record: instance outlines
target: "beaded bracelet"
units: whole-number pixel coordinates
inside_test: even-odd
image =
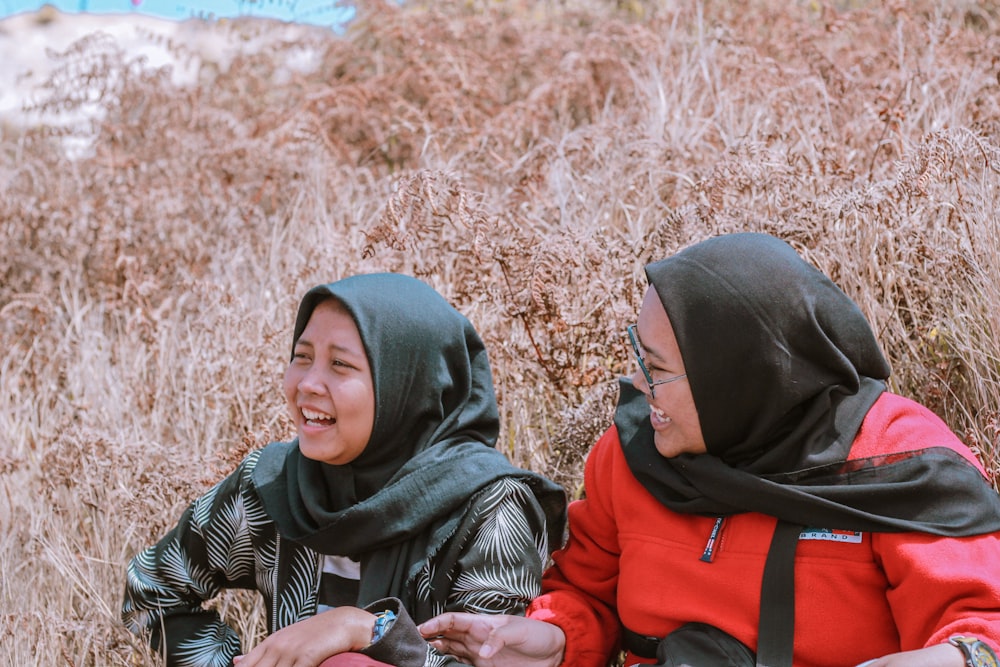
[[[396,617],[395,613],[389,609],[376,614],[376,618],[373,630],[371,643],[373,644],[382,638]]]

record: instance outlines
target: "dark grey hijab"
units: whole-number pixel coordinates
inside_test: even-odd
[[[793,523],[829,528],[890,532],[914,530],[943,535],[977,534],[1000,529],[1000,498],[975,467],[952,450],[933,442],[915,442],[909,454],[846,462],[853,440],[866,414],[883,391],[890,369],[861,310],[828,278],[805,261],[785,242],[765,234],[741,233],[711,238],[646,267],[647,277],[666,310],[679,344],[708,452],[665,459],[655,450],[646,399],[625,379],[615,420],[630,468],[641,483],[666,506],[677,511],[717,516],[756,510]]]
[[[541,476],[512,466],[503,454],[494,448],[500,424],[487,351],[472,324],[431,287],[411,276],[383,273],[354,276],[309,290],[300,303],[294,329],[293,348],[318,302],[335,297],[356,322],[372,370],[375,398],[375,419],[371,438],[363,453],[348,465],[332,466],[303,457],[294,441],[265,447],[253,476],[267,513],[273,518],[282,536],[325,554],[347,555],[362,560],[361,605],[389,594],[402,598],[412,615],[417,612],[408,587],[423,561],[455,533],[470,498],[490,483],[508,475],[524,480],[534,491],[538,503],[548,520],[550,546],[560,545],[566,498],[561,488]]]

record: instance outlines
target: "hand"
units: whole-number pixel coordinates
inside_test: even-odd
[[[965,661],[960,648],[948,644],[939,644],[922,649],[892,654],[863,663],[863,667],[965,667]]]
[[[419,626],[420,633],[438,650],[469,662],[476,667],[557,667],[561,664],[565,646],[565,635],[561,629],[552,624],[519,616],[477,614],[449,612],[431,619]]]
[[[328,657],[341,653],[363,649],[370,643],[375,622],[375,615],[355,607],[337,607],[285,627],[271,634],[247,654],[234,658],[233,665],[239,667],[315,667]]]

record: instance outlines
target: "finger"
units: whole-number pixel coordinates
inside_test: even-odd
[[[486,659],[491,658],[495,655],[505,646],[505,642],[500,638],[496,636],[496,633],[492,633],[480,647],[477,656]]]
[[[417,626],[418,631],[426,638],[431,638],[443,634],[447,626],[439,617],[435,617]]]
[[[276,659],[268,649],[266,645],[261,644],[256,647],[241,657],[240,667],[275,667],[276,663]]]
[[[478,652],[478,645],[474,646],[470,646],[461,641],[442,637],[428,642],[441,653],[470,660],[476,657]]]
[[[420,626],[421,633],[426,635],[442,635],[457,632],[464,632],[468,631],[471,619],[465,618],[466,614],[455,612],[447,612],[427,621]]]

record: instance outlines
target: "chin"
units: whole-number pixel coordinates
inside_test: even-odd
[[[329,457],[321,446],[310,445],[308,442],[304,443],[300,438],[299,443],[299,448],[303,456],[310,459],[323,462]]]
[[[693,443],[683,440],[675,441],[675,439],[667,437],[656,437],[660,434],[654,435],[654,445],[660,455],[666,458],[673,458],[683,454],[695,454],[704,453],[704,449],[698,447]]]
[[[676,447],[667,442],[663,442],[658,438],[654,438],[654,445],[658,453],[665,458],[672,458],[681,453]]]

